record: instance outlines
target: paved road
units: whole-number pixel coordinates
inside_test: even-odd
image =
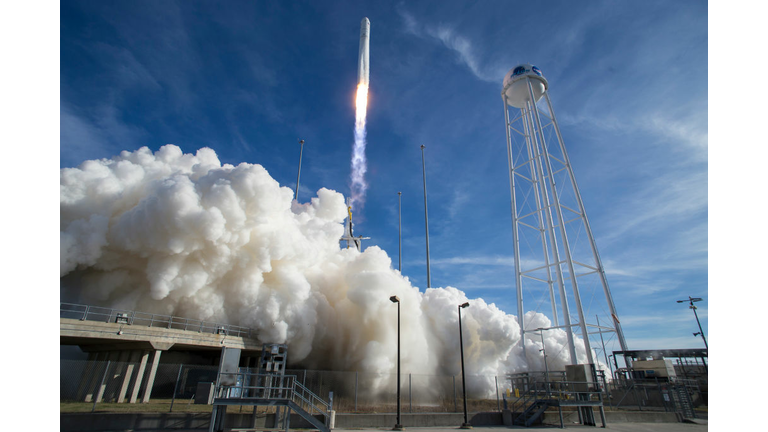
[[[613,423],[607,425],[606,430],[617,432],[705,432],[709,429],[705,421],[701,421],[697,424],[685,423]],[[492,427],[474,427],[473,432],[499,432],[506,429],[522,429],[533,431],[544,429],[550,430],[551,429],[558,430],[561,428],[550,426],[525,428],[521,427],[517,427],[509,428],[501,426],[496,426]],[[462,430],[457,428],[406,428],[406,432],[456,432]],[[603,428],[579,425],[566,425],[565,430],[580,431],[586,432],[591,431],[597,432]],[[334,431],[377,432],[381,432],[391,430],[391,428],[381,428],[379,429],[334,429]]]

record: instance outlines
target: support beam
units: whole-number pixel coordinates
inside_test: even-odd
[[[125,397],[129,387],[135,366],[135,363],[138,363],[141,357],[141,352],[136,350],[130,352],[128,363],[125,369],[121,386],[118,394],[117,403],[121,403],[125,402]]]
[[[90,373],[87,374],[88,382],[86,385],[86,393],[83,400],[86,402],[92,402],[101,378],[101,374],[103,373],[103,364],[106,364],[108,353],[102,352],[97,354],[90,368]]]
[[[130,403],[136,403],[143,379],[146,366],[149,355],[149,351],[141,351],[141,359],[134,383],[132,392],[130,400]]]
[[[142,403],[146,403],[149,402],[154,381],[156,374],[159,361],[162,351],[160,350],[156,350],[152,352],[152,361],[150,369],[142,399]]]

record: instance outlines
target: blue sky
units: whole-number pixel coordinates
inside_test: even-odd
[[[426,285],[423,194],[420,144],[426,145],[432,287],[453,286],[516,315],[509,192],[501,91],[502,75],[520,62],[536,64],[547,78],[554,106],[630,349],[703,347],[692,311],[675,300],[703,296],[698,312],[708,336],[708,11],[706,1],[584,2],[551,1],[415,2],[279,2],[67,1],[60,4],[60,168],[146,146],[154,151],[171,142],[189,153],[206,146],[214,149],[223,163],[261,163],[280,184],[295,188],[300,139],[305,139],[299,200],[305,202],[323,186],[348,194],[353,133],[359,26],[363,16],[371,20],[367,158],[369,187],[364,209],[356,216],[356,232],[388,252],[397,267],[398,249],[397,191],[402,191],[403,271],[422,292]]]

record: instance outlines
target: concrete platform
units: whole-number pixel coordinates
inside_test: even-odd
[[[149,414],[70,413],[72,414],[60,414],[60,432],[67,432],[158,431],[189,432],[200,432],[207,431],[210,419],[210,414],[157,413]],[[613,421],[607,416],[607,429],[619,432],[685,432],[706,431],[708,424],[680,423],[673,413],[650,413],[641,416],[615,416]],[[402,414],[401,419],[407,431],[434,432],[456,431],[463,420],[463,413],[438,414]],[[336,414],[336,430],[366,432],[391,430],[396,422],[396,414]],[[515,429],[559,429],[559,419],[545,426],[537,426],[526,428],[517,426],[507,427],[501,425],[501,413],[475,413],[470,415],[470,422],[476,430]],[[229,428],[241,429],[253,425],[253,418],[250,414],[228,413],[226,423]],[[266,415],[260,414],[257,419],[258,432],[273,427],[272,414]],[[303,429],[312,427],[295,414],[291,419],[291,429]],[[602,429],[598,427],[577,425],[567,421],[565,429]],[[621,419],[638,419],[642,422],[628,422]],[[499,420],[496,425],[490,423]]]
[[[102,322],[89,320],[83,321],[76,319],[60,318],[60,345],[78,345],[85,351],[144,350],[167,350],[171,348],[178,349],[197,349],[220,350],[222,346],[237,348],[255,353],[261,351],[262,345],[256,339],[247,337],[197,332],[193,327],[188,330],[125,324],[110,322]]]

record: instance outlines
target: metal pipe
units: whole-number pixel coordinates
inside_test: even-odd
[[[424,150],[425,146],[421,145],[423,172],[424,197],[425,215],[425,222],[426,244],[426,251],[427,273],[427,288],[431,288],[430,263],[429,243],[428,222],[427,199],[426,172],[425,167],[425,163]]]
[[[468,422],[467,404],[466,391],[465,368],[464,364],[463,345],[463,337],[461,317],[461,309],[469,306],[469,302],[467,302],[458,306],[459,322],[460,345],[462,376],[463,403],[464,417],[464,423],[459,427],[463,429],[471,428]]]
[[[172,401],[171,403],[169,412],[172,412],[173,406],[175,401],[175,397],[178,390],[178,386],[180,378],[182,371],[183,364],[180,364],[174,389],[174,392],[172,396]],[[241,404],[241,408],[242,410],[242,406]]]
[[[700,334],[702,338],[705,345],[705,347],[708,351],[708,345],[699,319],[696,311],[697,307],[691,302],[691,309],[693,309],[700,332]]]
[[[397,322],[397,420],[396,424],[393,429],[394,430],[402,431],[404,428],[401,422],[401,383],[400,379],[401,373],[400,350],[400,299],[396,296],[391,296],[389,300],[397,304],[398,309]]]
[[[611,375],[611,377],[613,372],[611,369],[610,363],[608,359],[607,353],[605,347],[604,339],[602,335],[602,331],[600,326],[599,317],[600,316],[596,315],[596,320],[600,337],[605,360],[608,367],[609,367],[609,371]]]
[[[502,98],[504,105],[505,118],[509,175],[511,199],[511,209],[513,240],[513,252],[515,257],[514,266],[517,297],[518,321],[521,330],[521,334],[519,343],[523,354],[523,358],[527,359],[526,355],[524,325],[525,325],[524,318],[525,312],[523,308],[522,283],[522,279],[519,258],[519,251],[518,222],[516,206],[515,181],[515,171],[511,147],[510,123],[506,96],[502,92]]]

